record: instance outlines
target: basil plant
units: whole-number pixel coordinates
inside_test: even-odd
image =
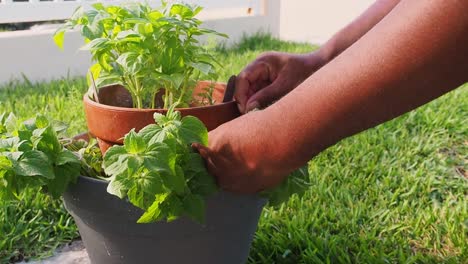
[[[226,35],[201,27],[202,22],[195,17],[203,8],[180,3],[170,4],[163,2],[159,8],[153,8],[144,3],[130,3],[117,6],[113,5],[105,6],[101,3],[92,4],[92,9],[86,11],[81,7],[77,9],[69,20],[57,30],[54,36],[54,42],[63,49],[64,36],[65,32],[76,29],[80,31],[86,43],[81,49],[89,50],[95,63],[90,68],[90,76],[93,80],[92,84],[98,87],[109,84],[121,84],[130,92],[135,108],[167,108],[174,104],[180,107],[186,107],[191,103],[193,90],[198,80],[217,80],[215,66],[219,64],[210,52],[199,40],[201,36],[212,35],[226,37]],[[162,95],[162,100],[154,100],[157,95]],[[161,105],[156,105],[158,101],[162,101]]]

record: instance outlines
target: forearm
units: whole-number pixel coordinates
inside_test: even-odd
[[[468,13],[468,2],[455,0],[439,1],[423,1],[403,0],[375,27],[348,49],[275,104],[254,115],[256,124],[260,122],[277,132],[269,135],[268,141],[259,144],[269,144],[267,150],[276,162],[290,170],[299,166],[324,149],[347,137],[391,119],[419,106],[459,86],[468,80]]]
[[[338,32],[318,50],[318,54],[326,64],[349,47],[365,34],[386,16],[401,0],[378,0],[363,13],[347,26]]]

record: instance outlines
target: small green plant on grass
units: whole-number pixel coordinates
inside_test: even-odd
[[[85,11],[81,8],[77,9],[70,19],[55,33],[54,38],[57,45],[62,48],[64,40],[64,33],[69,30],[79,29],[87,44],[82,49],[89,50],[95,63],[90,69],[91,77],[96,79],[96,86],[119,83],[124,86],[132,96],[134,107],[139,108],[168,108],[174,104],[183,107],[189,106],[192,100],[192,92],[198,80],[217,80],[215,65],[220,65],[209,51],[198,39],[203,36],[214,35],[228,37],[218,32],[200,27],[201,21],[194,18],[203,8],[180,3],[170,4],[163,2],[161,7],[155,9],[144,3],[131,3],[119,6],[112,5],[106,6],[100,3],[92,5],[93,9]],[[163,93],[163,105],[155,105],[155,98],[160,91]]]

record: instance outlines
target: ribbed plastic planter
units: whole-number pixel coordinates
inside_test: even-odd
[[[246,262],[261,212],[266,200],[254,195],[240,195],[224,192],[220,192],[207,200],[206,223],[202,225],[187,218],[181,218],[171,222],[160,222],[149,224],[137,224],[136,221],[143,212],[138,208],[125,201],[106,192],[107,182],[81,176],[76,185],[72,185],[63,196],[66,207],[76,222],[90,258],[93,264],[103,264],[126,263],[130,264],[147,263],[180,264],[186,263],[199,264],[238,264]]]

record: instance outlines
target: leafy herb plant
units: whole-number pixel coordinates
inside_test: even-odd
[[[170,4],[163,2],[161,7],[155,9],[144,3],[131,3],[119,6],[112,5],[106,6],[100,3],[92,5],[93,9],[86,11],[81,8],[77,9],[70,19],[55,33],[54,38],[57,45],[62,48],[64,40],[64,32],[78,28],[85,39],[86,44],[82,49],[89,50],[95,63],[90,69],[91,77],[95,79],[98,87],[107,84],[117,83],[122,85],[130,92],[135,108],[169,108],[173,103],[183,107],[191,104],[193,88],[199,80],[216,80],[215,65],[219,65],[204,45],[199,42],[199,37],[209,35],[227,36],[208,29],[201,28],[201,21],[194,18],[203,8],[180,3]],[[156,105],[154,98],[159,94],[163,94],[163,105]]]
[[[18,198],[19,194],[27,188],[34,189],[42,189],[57,199],[67,188],[70,183],[74,183],[80,174],[80,161],[74,153],[64,147],[58,136],[60,134],[66,130],[67,126],[59,122],[52,122],[42,115],[38,115],[33,119],[20,123],[13,114],[6,115],[5,113],[0,115],[0,199],[10,200]]]
[[[186,215],[199,222],[204,222],[205,204],[205,197],[216,192],[217,188],[213,178],[208,174],[201,156],[193,151],[189,144],[196,142],[207,144],[208,133],[203,123],[195,117],[189,116],[181,118],[180,112],[175,112],[172,107],[166,115],[155,113],[156,124],[149,125],[137,133],[133,130],[124,137],[124,146],[113,146],[106,153],[103,164],[106,174],[111,176],[107,191],[122,198],[127,197],[132,204],[146,211],[137,222],[146,223],[165,219],[169,221],[177,218],[182,215]]]

